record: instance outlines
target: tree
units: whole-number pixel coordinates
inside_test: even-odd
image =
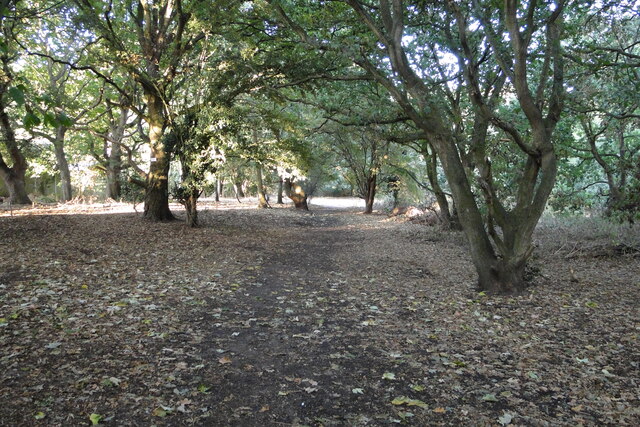
[[[303,12],[285,9],[281,2],[270,1],[278,18],[303,41],[319,50],[335,49],[350,57],[382,85],[433,146],[440,160],[458,210],[461,224],[469,242],[472,259],[479,277],[480,289],[494,293],[519,293],[524,287],[524,268],[533,250],[531,236],[555,182],[557,166],[552,139],[553,130],[560,116],[564,91],[563,62],[560,46],[563,2],[551,7],[533,1],[521,9],[514,0],[506,0],[499,9],[479,2],[441,5],[419,2],[406,5],[400,0],[369,2],[346,0],[333,7],[333,20],[324,27],[325,32],[309,32],[294,19]],[[504,133],[524,156],[523,172],[519,180],[516,200],[502,201],[495,190],[487,148],[489,126]],[[447,53],[458,59],[452,74],[463,73],[467,95],[472,103],[473,131],[468,135],[449,118],[447,100],[438,95],[448,82],[441,80],[439,70],[445,63]],[[515,94],[527,128],[523,133],[495,112],[496,102],[508,90]],[[469,173],[476,168],[479,172],[477,178],[483,198],[477,201]],[[426,39],[442,41],[433,52],[422,48],[420,42]],[[339,20],[343,29],[341,43],[333,42],[337,32],[327,35]],[[347,39],[351,44],[357,36],[362,36],[357,47],[345,47]],[[487,206],[487,215],[482,216],[481,203]],[[538,81],[532,91],[531,84],[534,78]],[[448,40],[442,40],[442,34],[448,35]]]
[[[149,142],[145,133],[139,116],[133,114],[129,105],[130,97],[126,97],[121,94],[105,94],[102,104],[104,109],[95,117],[88,120],[83,127],[90,135],[87,142],[88,148],[90,153],[97,163],[97,168],[105,173],[106,179],[106,197],[115,200],[121,199],[123,176],[123,172],[131,168],[134,172],[131,180],[146,180],[146,172],[139,167],[136,157],[141,145]],[[97,148],[95,137],[102,141],[101,145]]]
[[[107,55],[132,77],[142,90],[146,110],[137,112],[148,125],[149,148],[151,153],[149,171],[146,178],[144,218],[155,221],[170,220],[174,218],[169,209],[168,175],[172,149],[164,135],[170,127],[175,115],[170,105],[176,89],[177,79],[181,80],[187,76],[196,77],[190,73],[195,67],[191,55],[206,34],[193,25],[197,8],[204,4],[199,1],[164,0],[150,1],[127,0],[116,5],[109,1],[75,0],[78,16],[88,29],[98,35],[103,51],[94,50],[95,54],[103,58]],[[103,78],[107,77],[98,70],[92,70]],[[123,95],[128,95],[123,89],[117,87]],[[116,82],[107,78],[112,85]]]
[[[101,92],[90,87],[93,82],[85,77],[84,81],[79,81],[72,76],[72,70],[68,65],[55,63],[47,57],[45,67],[47,71],[46,75],[40,77],[46,81],[41,85],[37,80],[35,84],[40,94],[41,103],[37,107],[43,118],[43,127],[31,129],[30,133],[47,140],[53,145],[57,168],[60,175],[60,183],[62,191],[61,201],[70,201],[72,197],[71,175],[65,147],[68,133],[73,130],[74,125],[96,107],[101,101]],[[36,67],[45,64],[35,64]]]
[[[9,0],[1,0],[0,5],[0,31],[2,35],[0,42],[0,60],[1,64],[0,77],[0,127],[2,134],[2,144],[11,160],[11,164],[7,164],[0,150],[0,175],[4,181],[9,191],[9,199],[11,203],[20,204],[32,203],[26,191],[25,178],[28,164],[15,131],[15,121],[10,118],[10,103],[15,103],[17,107],[24,107],[26,87],[21,84],[15,84],[15,77],[11,66],[18,56],[13,41],[14,33],[20,29],[21,21],[28,13],[21,17],[21,12],[16,7],[16,2]],[[26,118],[31,124],[38,118],[27,110]]]
[[[580,138],[567,147],[573,158],[582,159],[581,168],[600,169],[599,176],[590,182],[582,183],[582,187],[605,184],[607,200],[605,212],[609,215],[615,214],[632,221],[640,210],[640,134],[637,129],[640,122],[640,100],[637,95],[640,76],[640,41],[637,30],[637,14],[631,2],[620,2],[614,5],[592,5],[575,24],[589,31],[576,33],[571,42],[569,55],[572,76],[570,83],[572,90],[568,98],[571,117],[576,125],[573,130]],[[577,169],[569,163],[567,169]]]
[[[338,158],[344,164],[346,172],[345,177],[355,190],[357,195],[365,201],[365,214],[373,213],[373,207],[377,190],[378,181],[384,161],[388,156],[390,142],[381,137],[379,130],[372,126],[362,128],[347,130],[339,129],[328,134]]]

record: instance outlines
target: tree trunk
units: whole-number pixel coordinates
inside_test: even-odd
[[[72,189],[70,172],[64,149],[65,136],[67,131],[66,126],[58,126],[55,130],[55,138],[53,142],[57,164],[60,175],[60,181],[62,196],[60,201],[67,202],[72,200]]]
[[[236,196],[237,199],[244,198],[245,196],[242,186],[242,182],[240,181],[235,181],[233,184],[234,189]]]
[[[285,190],[288,196],[293,202],[296,209],[308,210],[307,198],[306,194],[301,186],[297,183],[293,182],[291,178],[287,178],[284,183]]]
[[[220,178],[216,178],[215,189],[214,198],[215,196],[215,202],[219,202],[220,201],[221,185],[221,180]]]
[[[143,218],[153,221],[169,221],[175,219],[169,208],[168,178],[170,163],[170,154],[167,150],[163,138],[165,123],[162,100],[156,97],[151,94],[147,94],[148,117],[149,133],[149,143],[151,150],[151,156],[150,169],[147,176],[144,211]]]
[[[279,204],[283,204],[283,193],[284,181],[282,177],[279,177],[278,187],[277,202],[275,203]]]
[[[445,227],[454,230],[459,230],[461,227],[458,220],[457,215],[452,215],[446,195],[439,183],[437,171],[437,156],[434,149],[429,144],[424,144],[422,153],[426,163],[427,176],[437,202],[440,212],[440,222]],[[430,150],[426,148],[430,146]]]
[[[3,138],[3,142],[13,163],[11,167],[6,164],[0,151],[0,176],[4,181],[9,192],[9,201],[13,204],[30,204],[31,202],[26,191],[25,178],[28,165],[26,160],[21,152],[15,137],[15,133],[13,129],[8,115],[6,111],[6,104],[5,95],[9,87],[3,81],[0,85],[0,125]]]
[[[119,200],[121,196],[121,172],[122,166],[120,146],[116,144],[112,144],[110,154],[106,166],[107,188],[107,198],[115,200]]]
[[[365,203],[365,209],[364,214],[370,214],[373,212],[373,208],[374,204],[376,191],[377,187],[377,174],[374,173],[367,178],[366,186]]]
[[[516,269],[512,269],[505,265],[501,265],[501,261],[497,256],[487,234],[482,216],[479,211],[461,160],[453,141],[441,139],[434,144],[439,154],[447,180],[451,188],[459,213],[460,222],[468,240],[472,259],[478,275],[479,289],[490,293],[505,294],[518,293],[524,288],[522,276],[518,277]]]
[[[255,167],[258,198],[258,208],[268,208],[270,207],[265,194],[263,182],[262,167],[259,163],[256,163]]]
[[[197,204],[198,196],[197,192],[192,191],[183,202],[183,204],[185,207],[187,217],[186,221],[188,225],[193,228],[198,227],[198,219]]]
[[[1,175],[9,192],[9,202],[12,204],[31,204],[32,202],[28,196],[25,185],[25,173],[23,172],[6,174],[0,170],[0,174]]]
[[[106,194],[106,198],[114,200],[119,200],[121,196],[121,188],[120,171],[116,169],[109,168],[106,173],[107,181]]]
[[[122,182],[121,178],[122,164],[122,147],[117,143],[111,143],[105,166],[107,182],[107,198],[115,200],[119,200],[121,196],[121,188]],[[117,123],[118,124],[112,123],[110,132],[111,138],[115,141],[121,142],[124,137],[124,133],[127,122],[128,115],[126,109],[121,109],[120,117]],[[105,156],[107,150],[105,146]]]

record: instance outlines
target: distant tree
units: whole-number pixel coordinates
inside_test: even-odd
[[[633,2],[622,1],[615,4],[593,5],[580,15],[574,25],[579,25],[583,31],[574,33],[568,53],[572,78],[570,83],[572,88],[568,98],[569,108],[574,125],[573,132],[579,138],[567,147],[573,158],[582,160],[577,164],[582,169],[589,167],[600,171],[599,179],[581,183],[582,188],[603,183],[605,187],[607,214],[632,220],[640,214],[640,99],[638,95],[640,76],[640,35],[638,31],[638,15]],[[565,166],[569,170],[576,170],[577,166],[569,163]]]

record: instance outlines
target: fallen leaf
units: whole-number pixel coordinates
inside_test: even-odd
[[[103,418],[103,416],[99,414],[93,413],[89,416],[90,422],[91,420],[92,425],[98,425]]]
[[[498,422],[502,425],[505,426],[510,424],[513,419],[513,417],[512,415],[508,413],[504,413],[503,415],[498,418]]]
[[[425,409],[429,406],[424,402],[420,400],[414,399],[409,398],[405,396],[400,396],[391,401],[392,404],[397,406],[401,405],[414,406],[420,407]]]
[[[494,393],[486,393],[482,398],[483,401],[490,402],[497,402],[498,400]]]
[[[218,359],[218,361],[219,363],[225,365],[223,364],[228,364],[232,363],[232,361],[228,356],[224,356]]]
[[[395,374],[390,372],[385,372],[382,377],[383,379],[388,380],[395,380],[396,378]]]
[[[152,413],[153,416],[161,417],[165,417],[168,413],[166,410],[160,407],[157,408],[156,407]]]
[[[435,413],[441,414],[446,413],[446,409],[442,407],[438,407],[433,410],[434,414]]]

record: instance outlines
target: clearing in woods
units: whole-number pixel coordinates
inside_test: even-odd
[[[616,244],[605,237],[591,236],[587,242],[569,226],[540,226],[531,274],[534,284],[525,296],[489,297],[474,291],[475,275],[461,234],[378,215],[362,215],[352,210],[315,207],[310,214],[287,209],[256,210],[247,203],[202,204],[200,229],[190,229],[180,222],[151,224],[140,220],[134,211],[117,212],[111,207],[74,205],[0,213],[0,425],[86,425],[96,421],[108,425],[383,425],[400,422],[416,425],[526,425],[635,424],[640,416],[640,323],[639,314],[640,259],[636,246]],[[638,227],[630,227],[626,235],[637,241]]]

